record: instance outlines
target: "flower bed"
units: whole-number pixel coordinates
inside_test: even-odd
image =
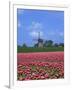
[[[17,76],[18,74],[17,79],[22,81],[23,80],[39,80],[43,79],[41,80],[46,79],[55,79],[64,78],[64,52],[39,52],[41,53],[37,52],[39,53],[18,53],[17,58],[18,62],[17,63]]]
[[[23,64],[19,63],[21,64],[18,63],[18,71],[17,69],[18,80],[35,80],[48,79],[53,79],[64,78],[64,63],[63,62],[59,63],[54,62],[56,63],[53,62],[53,63],[48,62],[50,63],[46,62],[38,62],[36,63],[32,62],[30,63],[21,63]]]

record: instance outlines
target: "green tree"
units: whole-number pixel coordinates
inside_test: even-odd
[[[64,47],[64,43],[60,43],[59,45],[60,47]]]
[[[22,47],[26,48],[28,46],[24,43]]]
[[[34,45],[35,48],[38,47],[38,43]]]
[[[44,47],[49,47],[53,46],[53,41],[51,40],[46,40],[44,44]]]
[[[56,44],[55,42],[54,47],[58,47],[59,46],[57,42]]]

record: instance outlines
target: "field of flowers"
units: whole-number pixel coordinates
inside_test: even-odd
[[[18,62],[17,63],[17,79],[22,81],[23,80],[34,80],[49,79],[55,79],[64,78],[64,53],[62,52],[39,52],[41,53],[37,52],[39,53],[18,53],[17,58]]]

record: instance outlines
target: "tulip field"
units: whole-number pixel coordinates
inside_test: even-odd
[[[17,80],[21,81],[26,80],[42,80],[45,79],[43,80],[48,79],[60,79],[64,78],[64,52],[63,51],[57,52],[59,51],[55,52],[41,52],[27,53],[17,53]]]

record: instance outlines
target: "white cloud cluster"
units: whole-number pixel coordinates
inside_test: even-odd
[[[30,36],[34,37],[38,37],[39,32],[35,31],[31,31],[30,34]],[[43,36],[43,32],[41,30],[40,32],[40,36],[42,37]]]
[[[32,23],[28,28],[28,29],[30,33],[29,32],[30,36],[34,37],[38,37],[39,32],[41,37],[43,36],[43,25],[39,22],[32,22]]]
[[[56,35],[58,36],[58,34],[61,38],[62,36],[63,38],[64,34],[65,33],[58,31],[53,32],[55,31],[50,31],[46,34],[51,35],[55,36],[53,35],[57,36]]]
[[[30,26],[29,25],[28,30],[37,30],[38,31],[43,29],[43,25],[39,22],[32,22]]]

